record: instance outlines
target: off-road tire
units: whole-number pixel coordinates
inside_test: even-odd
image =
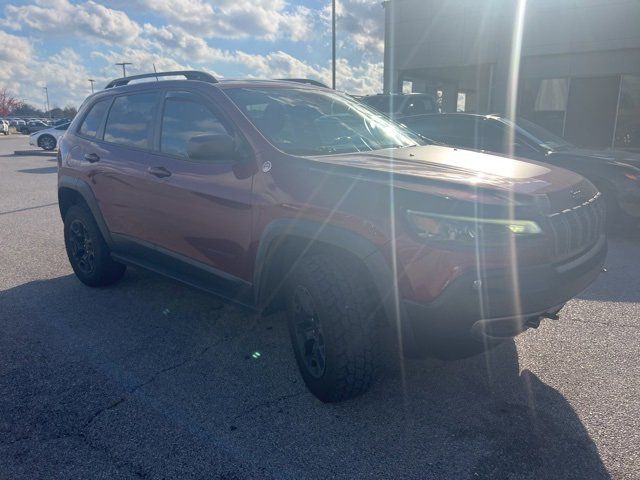
[[[115,261],[111,258],[109,249],[90,211],[84,205],[71,205],[64,217],[64,235],[66,251],[75,274],[83,283],[91,287],[100,287],[112,284],[121,279],[125,272],[126,266]],[[78,240],[81,236],[87,239],[83,242]],[[90,249],[90,255],[81,255]],[[75,233],[82,230],[82,234]]]
[[[378,359],[378,343],[375,296],[366,279],[355,263],[338,259],[330,255],[313,255],[300,260],[290,274],[285,291],[289,329],[294,352],[303,380],[310,391],[323,402],[338,402],[360,395],[368,390],[376,375]],[[296,328],[300,313],[296,314],[296,300],[302,291],[308,292],[322,332],[325,359],[323,372],[319,377],[317,369],[313,375],[306,361]]]

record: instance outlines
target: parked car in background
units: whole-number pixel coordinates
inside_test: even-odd
[[[3,119],[1,120],[0,121],[0,133],[2,133],[4,135],[8,135],[9,133],[9,123],[7,120]]]
[[[435,98],[431,95],[423,93],[412,93],[408,94],[378,94],[361,97],[360,101],[392,118],[397,119],[403,118],[407,116],[431,113],[438,113],[438,110]]]
[[[68,123],[57,126],[37,131],[37,132],[30,135],[29,142],[30,145],[37,146],[49,151],[55,149],[58,144],[59,140],[67,130],[69,125]]]
[[[222,296],[265,314],[285,309],[294,352],[303,379],[310,391],[323,401],[339,401],[365,392],[376,376],[381,333],[403,339],[402,347],[413,355],[426,353],[451,358],[472,355],[556,316],[564,303],[587,287],[600,273],[607,250],[603,228],[604,207],[596,187],[579,175],[556,167],[436,145],[425,145],[419,136],[348,96],[326,88],[288,81],[220,80],[202,72],[180,72],[187,80],[154,81],[160,76],[176,76],[176,71],[120,78],[88,98],[60,142],[58,157],[58,196],[68,259],[79,280],[94,288],[118,282],[128,263],[149,269]],[[567,223],[576,226],[580,233],[561,228]]]
[[[515,124],[502,116],[456,113],[406,117],[401,122],[411,129],[427,138],[449,145],[510,155],[512,147],[515,156],[543,162],[574,171],[589,179],[603,194],[607,208],[607,214],[610,225],[622,227],[630,222],[637,223],[640,219],[640,155],[620,150],[595,150],[579,148],[534,123],[524,119],[518,119]],[[511,147],[508,143],[509,131],[514,128],[514,142]]]
[[[19,127],[19,131],[24,134],[30,134],[50,127],[44,122],[40,120],[29,120],[26,124]]]
[[[70,123],[71,121],[71,119],[67,118],[57,118],[59,119],[55,119],[51,120],[51,125],[53,126],[57,126]]]

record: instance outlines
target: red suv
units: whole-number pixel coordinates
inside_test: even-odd
[[[556,318],[564,303],[587,287],[600,273],[606,254],[603,202],[594,186],[577,174],[547,165],[424,143],[423,139],[349,97],[319,86],[287,81],[220,81],[202,72],[171,72],[118,79],[86,100],[60,143],[58,189],[67,253],[78,279],[92,287],[111,284],[123,276],[127,264],[147,268],[265,313],[286,309],[295,356],[307,387],[322,401],[339,401],[365,392],[376,375],[380,333],[396,334],[405,353],[456,357],[470,355],[539,324],[542,318]],[[155,81],[157,76],[179,76],[186,79]]]

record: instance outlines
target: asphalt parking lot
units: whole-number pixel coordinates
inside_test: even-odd
[[[295,365],[282,316],[275,315],[262,319],[202,293],[143,271],[129,269],[122,282],[106,289],[89,289],[76,280],[66,259],[57,204],[55,157],[11,155],[14,150],[28,148],[25,137],[0,137],[0,479],[81,478],[325,479],[330,478],[482,479],[640,479],[640,231],[611,239],[606,272],[591,288],[566,306],[559,321],[548,321],[486,355],[456,362],[429,360],[394,361],[367,395],[338,405],[324,405],[307,393]]]

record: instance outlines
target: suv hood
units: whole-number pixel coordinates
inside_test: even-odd
[[[522,194],[542,194],[566,189],[582,182],[583,178],[572,172],[556,167],[531,161],[512,158],[475,151],[442,146],[429,145],[364,152],[308,157],[315,161],[363,170],[390,173],[398,176],[397,180],[430,180],[483,188],[506,190]]]

